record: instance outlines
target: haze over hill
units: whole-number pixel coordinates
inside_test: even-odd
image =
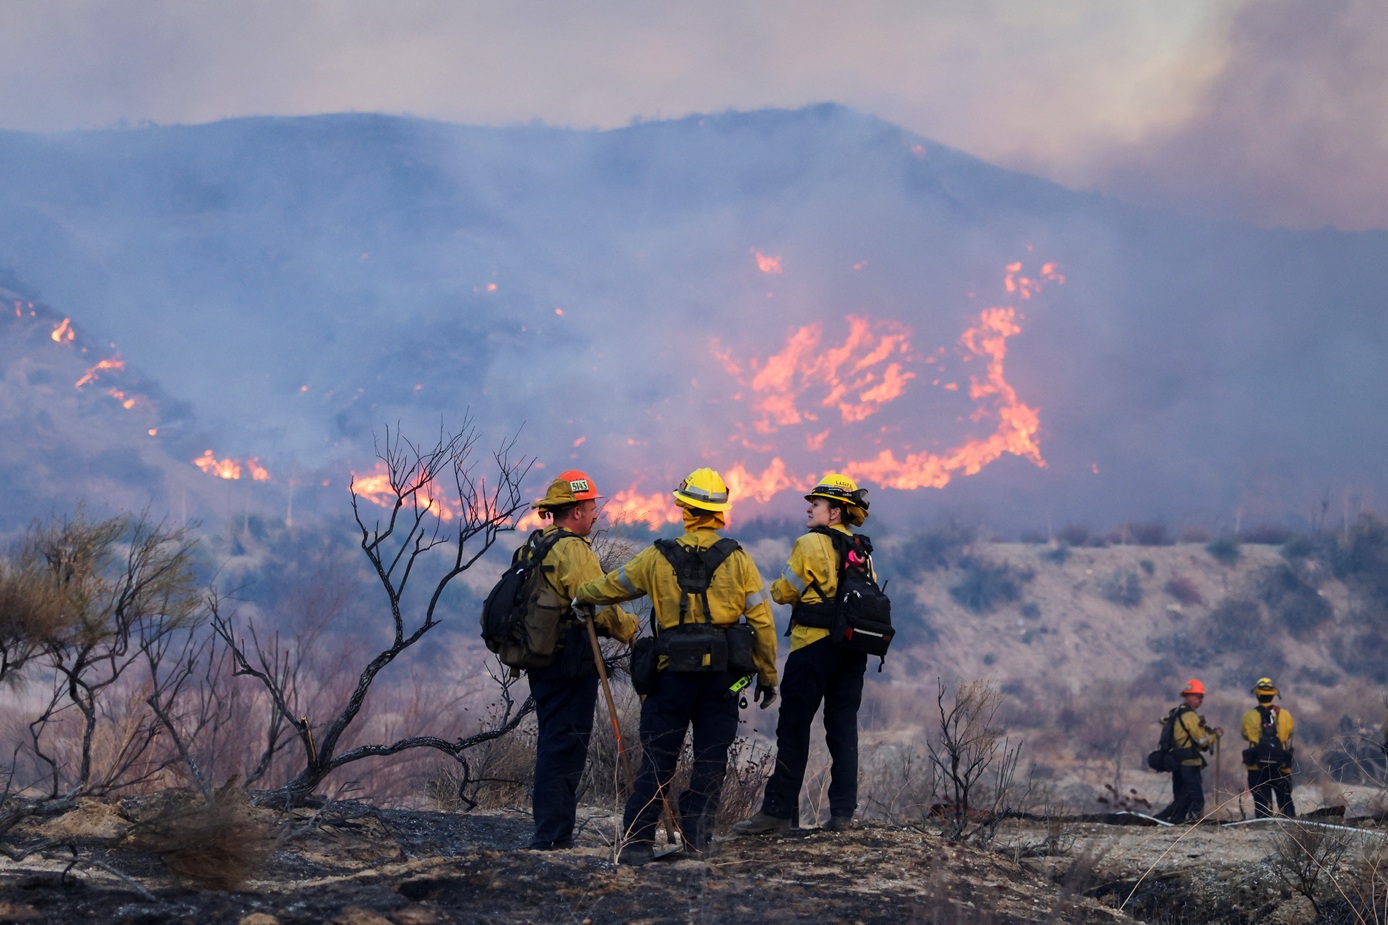
[[[180,466],[204,455],[260,466],[268,477],[223,507],[284,510],[289,481],[320,487],[372,469],[372,436],[397,423],[425,436],[471,412],[494,443],[522,426],[521,449],[542,461],[533,488],[570,463],[593,469],[618,508],[663,510],[667,489],[694,465],[711,464],[733,476],[741,517],[792,512],[805,480],[840,467],[874,487],[879,531],[954,508],[1001,532],[1136,519],[1214,525],[1306,521],[1326,498],[1368,504],[1381,494],[1388,427],[1376,406],[1388,382],[1381,294],[1388,286],[1388,233],[1262,231],[1140,211],[989,165],[854,111],[828,104],[801,110],[728,113],[592,133],[535,127],[484,129],[368,114],[269,119],[54,135],[0,133],[0,281],[14,305],[7,329],[63,320],[145,385],[161,453]],[[15,337],[6,333],[6,406],[15,443],[4,458],[16,519],[50,508],[53,489],[24,464],[61,446],[15,423],[60,394],[16,373]],[[94,458],[125,442],[84,426],[68,437]],[[29,338],[23,362],[44,365],[71,342]],[[159,506],[170,503],[166,477],[126,473]],[[126,414],[116,400],[90,414]]]

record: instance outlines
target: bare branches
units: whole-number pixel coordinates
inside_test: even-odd
[[[187,665],[180,654],[190,643],[186,632],[201,616],[200,596],[193,577],[192,546],[181,531],[169,530],[142,518],[118,517],[90,523],[80,510],[73,519],[32,526],[17,554],[2,568],[11,593],[30,608],[23,615],[28,636],[7,651],[11,671],[24,661],[50,684],[29,725],[29,741],[6,773],[8,790],[29,790],[24,799],[13,799],[0,816],[0,832],[9,829],[21,817],[66,812],[79,796],[105,794],[152,779],[168,764],[169,755],[155,746],[164,727],[145,705],[172,700],[187,678]],[[26,762],[30,778],[22,788],[14,786],[19,761]]]
[[[939,737],[929,743],[930,758],[950,799],[937,810],[945,820],[948,838],[985,843],[990,840],[1006,808],[1006,800],[1020,753],[1020,745],[1010,746],[1003,732],[992,725],[1005,697],[987,681],[975,680],[958,684],[952,703],[947,703],[947,690],[942,680],[938,685]],[[993,787],[985,789],[985,777],[991,768],[993,772]],[[981,795],[985,805],[978,805]]]
[[[476,450],[480,436],[469,417],[456,434],[441,429],[433,445],[417,444],[395,428],[377,442],[378,470],[374,475],[354,478],[351,488],[351,505],[361,547],[382,592],[391,640],[360,668],[352,687],[325,723],[311,724],[294,691],[303,653],[291,657],[275,638],[263,646],[252,628],[242,635],[214,605],[213,629],[232,654],[236,674],[255,678],[267,693],[281,728],[294,728],[305,753],[301,771],[276,793],[290,803],[312,792],[323,779],[343,765],[366,758],[388,756],[413,748],[433,748],[459,759],[466,748],[511,730],[532,707],[528,700],[518,712],[508,705],[503,723],[479,736],[454,740],[425,733],[400,737],[391,742],[365,744],[342,750],[343,739],[361,714],[370,691],[382,671],[441,622],[440,601],[450,582],[473,565],[512,523],[524,506],[520,487],[532,461],[515,455],[514,436],[491,455],[490,477],[483,477]],[[410,587],[417,570],[435,568],[422,595]],[[281,740],[272,732],[266,746],[265,761]]]

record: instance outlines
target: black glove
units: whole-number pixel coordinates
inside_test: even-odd
[[[766,709],[770,707],[777,699],[777,692],[774,686],[769,686],[758,684],[756,688],[756,698],[759,708]]]

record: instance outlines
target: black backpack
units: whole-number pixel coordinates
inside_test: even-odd
[[[1287,766],[1290,762],[1290,751],[1283,746],[1278,733],[1278,708],[1274,706],[1257,706],[1261,718],[1259,742],[1247,751],[1251,753],[1246,760],[1246,764],[1255,764],[1263,768]]]
[[[793,622],[829,629],[832,641],[851,650],[879,656],[879,673],[883,669],[885,657],[895,633],[891,620],[891,603],[874,578],[871,559],[873,548],[869,537],[859,534],[849,534],[826,527],[814,527],[813,531],[828,536],[833,543],[839,562],[837,589],[834,600],[823,605],[809,605],[793,612]],[[811,582],[817,593],[824,595],[816,582]]]
[[[555,566],[544,564],[544,559],[560,539],[578,535],[560,528],[547,537],[542,530],[535,531],[514,553],[512,563],[493,587],[485,600],[481,614],[481,635],[489,651],[497,654],[501,662],[512,669],[513,677],[522,669],[548,667],[554,663],[559,647],[560,625],[570,608],[570,602],[553,591],[545,577]]]
[[[674,570],[681,592],[679,620],[677,626],[660,631],[657,635],[657,653],[666,657],[668,669],[679,672],[715,672],[727,670],[739,675],[754,673],[753,653],[756,633],[745,622],[726,627],[713,625],[707,594],[714,573],[740,545],[733,539],[724,537],[706,549],[694,549],[668,539],[656,540],[654,546],[666,559]],[[699,597],[705,618],[699,623],[688,622],[690,597]]]
[[[1162,721],[1162,728],[1157,749],[1147,755],[1147,764],[1153,770],[1167,773],[1176,771],[1183,761],[1198,755],[1198,748],[1176,748],[1174,742],[1174,731],[1179,717],[1186,712],[1190,712],[1191,708],[1183,703],[1173,708]]]

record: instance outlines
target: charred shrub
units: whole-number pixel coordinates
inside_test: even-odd
[[[962,606],[974,613],[990,613],[1005,604],[1018,601],[1022,586],[1033,578],[1033,572],[1016,569],[1007,564],[993,564],[979,557],[970,556],[960,560],[959,567],[963,572],[963,579],[949,589],[950,596]]]
[[[1378,684],[1388,683],[1388,638],[1377,628],[1368,628],[1345,634],[1337,634],[1331,643],[1331,656],[1347,674],[1362,676]]]
[[[1057,538],[1060,542],[1068,546],[1077,547],[1092,545],[1102,545],[1102,540],[1096,536],[1092,530],[1087,526],[1075,524],[1069,524],[1059,531]]]
[[[1134,523],[1130,522],[1123,525],[1123,531],[1127,535],[1129,544],[1143,546],[1167,546],[1172,545],[1173,541],[1170,531],[1166,524],[1158,522],[1142,523]]]
[[[1388,522],[1371,514],[1361,516],[1349,533],[1337,542],[1332,551],[1332,565],[1335,575],[1354,587],[1374,602],[1377,609],[1388,608]]]
[[[1290,528],[1282,526],[1270,525],[1259,525],[1244,531],[1241,535],[1243,542],[1251,544],[1280,546],[1286,543],[1294,534]]]
[[[1045,560],[1062,566],[1070,557],[1070,546],[1061,543],[1040,553],[1040,557]]]
[[[1262,609],[1256,601],[1245,598],[1228,598],[1220,603],[1208,616],[1203,625],[1205,646],[1213,653],[1230,653],[1245,652],[1262,644],[1260,640],[1267,636],[1268,624]]]
[[[1202,595],[1193,581],[1186,576],[1176,575],[1167,581],[1164,587],[1164,591],[1180,604],[1184,606],[1204,605],[1205,601]]]
[[[1099,580],[1099,593],[1106,600],[1127,607],[1135,607],[1141,603],[1143,595],[1139,574],[1133,571],[1115,570],[1113,573]]]
[[[964,558],[964,550],[978,539],[978,528],[951,518],[923,533],[914,536],[903,545],[900,554],[903,574],[917,574],[950,568],[954,564]]]
[[[1329,602],[1315,589],[1302,580],[1294,570],[1285,564],[1265,569],[1259,576],[1257,585],[1260,596],[1278,623],[1293,632],[1308,631],[1320,626],[1333,616],[1333,609]]]

